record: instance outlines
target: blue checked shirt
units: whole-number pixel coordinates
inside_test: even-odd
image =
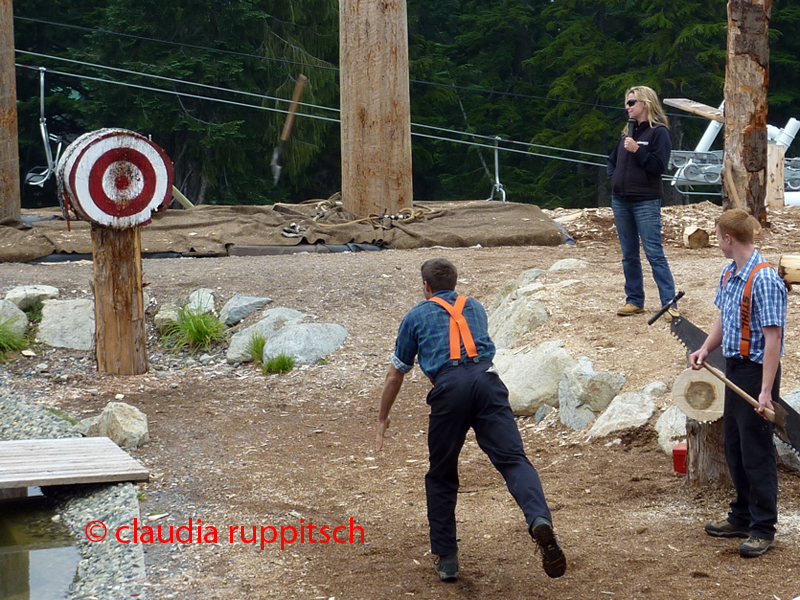
[[[754,275],[751,292],[750,341],[750,360],[763,365],[765,343],[762,328],[766,326],[779,326],[783,328],[781,339],[781,356],[784,349],[784,338],[787,310],[787,292],[783,282],[775,270],[771,268],[764,268]],[[722,352],[725,357],[734,357],[739,355],[739,347],[741,339],[741,303],[746,282],[753,268],[764,260],[756,249],[741,271],[737,273],[735,261],[722,270],[714,304],[721,310],[722,340]],[[724,287],[722,283],[727,272],[731,273]]]
[[[450,345],[449,341],[450,321],[449,313],[442,307],[431,301],[426,300],[418,304],[408,312],[401,322],[397,336],[395,350],[391,357],[392,365],[403,373],[409,372],[413,367],[415,357],[417,357],[421,369],[426,376],[433,380],[440,369],[450,363]],[[478,357],[492,360],[495,354],[495,346],[489,336],[487,315],[483,306],[476,300],[469,296],[463,310],[463,314],[467,322],[478,352]],[[458,294],[451,290],[441,290],[433,294],[453,305]],[[461,346],[462,362],[468,359],[462,342]]]

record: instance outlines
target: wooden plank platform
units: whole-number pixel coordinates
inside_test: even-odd
[[[18,488],[32,486],[42,486],[131,481],[148,481],[149,471],[107,437],[42,439],[0,442],[0,488]]]

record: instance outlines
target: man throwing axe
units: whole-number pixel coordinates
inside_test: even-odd
[[[380,452],[390,421],[389,414],[400,390],[406,373],[412,370],[415,356],[423,372],[434,384],[426,399],[430,408],[428,439],[430,467],[425,479],[432,554],[436,556],[435,569],[442,581],[455,581],[459,574],[455,511],[459,485],[458,458],[468,430],[473,429],[479,445],[505,479],[508,489],[524,513],[529,532],[542,554],[544,571],[551,578],[561,577],[566,571],[566,558],[558,544],[538,474],[525,455],[522,440],[508,400],[508,390],[492,367],[495,347],[489,336],[486,311],[479,301],[456,294],[457,270],[447,259],[437,258],[425,262],[421,269],[425,300],[410,310],[402,320],[381,397],[376,444],[376,450]]]

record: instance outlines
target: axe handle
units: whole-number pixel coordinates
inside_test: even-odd
[[[302,94],[304,86],[307,80],[306,76],[301,74],[298,78],[295,86],[291,103],[288,114],[281,137],[281,141],[284,142],[288,139],[293,123],[298,104]]]
[[[731,389],[749,403],[756,408],[760,406],[758,401],[751,396],[731,381],[722,373],[717,369],[704,361],[701,365],[704,367],[723,382]],[[774,411],[764,407],[764,414],[771,422],[776,423]]]

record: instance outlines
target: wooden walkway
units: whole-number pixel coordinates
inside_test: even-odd
[[[42,486],[131,481],[148,481],[149,471],[107,437],[42,439],[0,442],[0,488],[22,488],[30,486]]]

